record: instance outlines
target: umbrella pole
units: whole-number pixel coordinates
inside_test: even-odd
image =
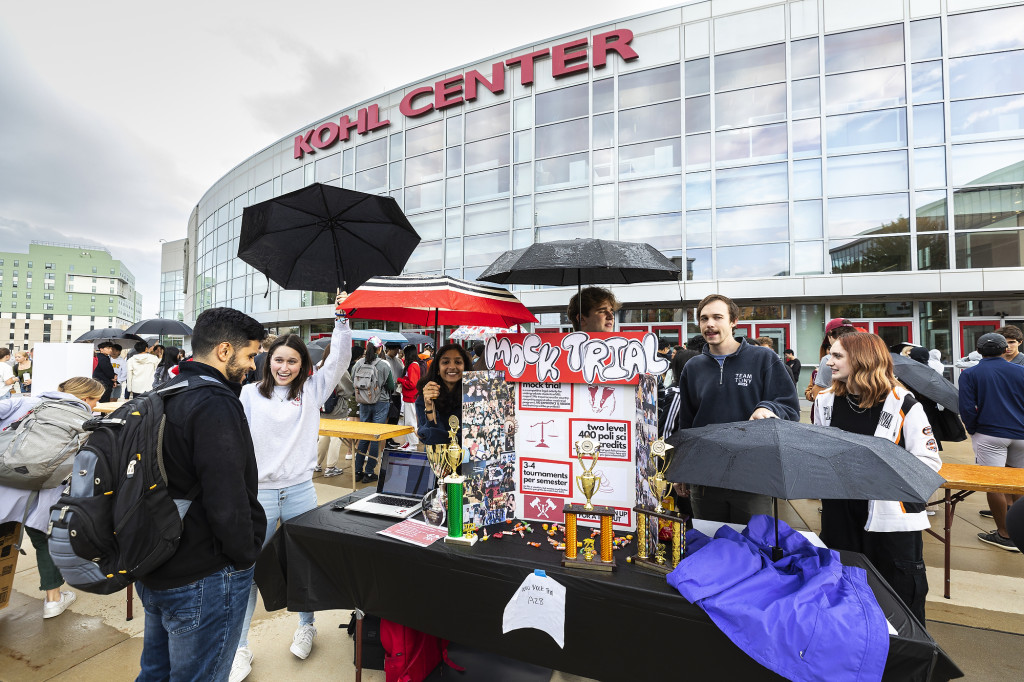
[[[777,496],[772,498],[773,504],[774,525],[775,539],[775,543],[772,549],[772,561],[776,562],[783,558],[783,551],[779,544],[779,521],[778,500]]]
[[[439,309],[435,307],[435,329],[434,327],[435,335],[435,351],[441,346],[440,342],[438,322],[439,316]]]

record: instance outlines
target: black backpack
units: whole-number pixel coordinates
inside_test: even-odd
[[[59,500],[51,509],[48,531],[50,555],[65,580],[74,587],[97,594],[111,594],[146,576],[169,559],[176,552],[182,531],[182,520],[191,502],[199,493],[198,482],[183,500],[172,498],[168,490],[163,458],[164,400],[201,387],[227,387],[215,378],[200,375],[173,381],[165,387],[129,401],[107,416],[86,422],[85,427],[93,433],[76,456],[68,484]]]

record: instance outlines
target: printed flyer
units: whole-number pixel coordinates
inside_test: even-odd
[[[486,371],[465,372],[463,380],[463,406],[462,441],[467,457],[461,470],[467,478],[464,494],[464,519],[479,526],[497,524],[515,516],[516,494],[516,460],[515,435],[517,428],[515,416],[517,385],[505,381],[502,372]]]

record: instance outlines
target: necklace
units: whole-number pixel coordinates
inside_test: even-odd
[[[850,409],[856,413],[861,414],[865,413],[869,408],[859,408],[859,401],[853,400],[851,394],[847,393],[845,397]]]

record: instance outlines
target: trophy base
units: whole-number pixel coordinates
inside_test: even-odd
[[[614,558],[609,562],[605,562],[596,556],[589,562],[584,559],[581,555],[573,559],[563,557],[561,564],[564,567],[578,569],[611,572],[617,569],[617,565]]]
[[[473,533],[460,537],[454,537],[448,536],[444,537],[444,542],[448,544],[452,544],[464,546],[473,546],[479,539],[475,533]]]
[[[638,570],[650,573],[664,576],[672,572],[676,568],[669,563],[660,564],[647,558],[642,559],[635,555],[630,557],[632,565]]]
[[[614,508],[608,506],[594,505],[591,510],[587,510],[584,504],[572,503],[566,503],[563,507],[563,513],[581,515],[595,515],[593,516],[609,515],[614,516],[615,512]]]

